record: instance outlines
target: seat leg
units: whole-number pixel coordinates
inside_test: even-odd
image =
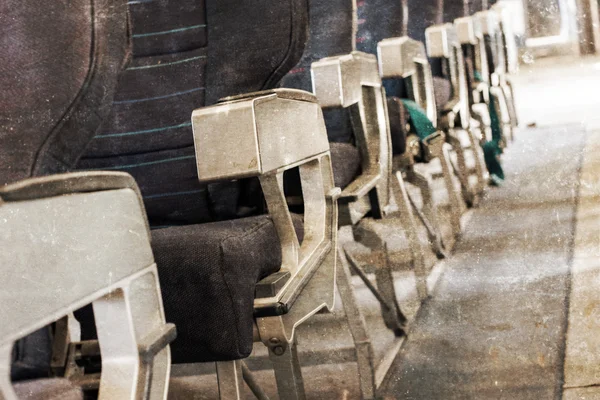
[[[503,90],[507,105],[509,116],[510,114],[511,125],[513,129],[518,127],[518,119],[514,97],[514,91],[512,85],[509,81],[505,81],[507,82],[503,85]],[[514,140],[514,130],[512,133],[511,139]]]
[[[463,199],[469,208],[473,206],[475,202],[475,194],[469,182],[469,176],[470,174],[467,165],[465,151],[459,139],[452,135],[448,135],[448,141],[457,155],[457,168],[455,168],[456,175],[460,182]]]
[[[477,178],[477,184],[476,191],[479,195],[484,192],[486,184],[488,178],[485,167],[485,163],[483,151],[480,142],[477,137],[473,129],[469,128],[467,131],[475,163],[475,171]],[[483,125],[481,129],[486,129]],[[484,133],[482,130],[482,136]]]
[[[161,333],[166,327],[155,266],[142,274],[132,278],[124,286],[93,302],[98,337],[102,359],[102,370],[99,393],[99,399],[166,399],[170,370],[170,348],[165,343],[161,344],[165,339]]]
[[[370,400],[375,398],[375,374],[374,355],[371,340],[368,334],[364,317],[359,307],[352,284],[350,267],[344,251],[340,246],[338,250],[339,261],[337,271],[337,285],[340,296],[351,334],[354,342],[358,368],[360,390],[361,390],[361,399]]]
[[[413,266],[416,278],[416,285],[418,296],[421,301],[425,300],[428,296],[427,283],[427,269],[425,263],[424,250],[418,234],[416,223],[403,178],[401,172],[397,171],[395,178],[391,180],[392,189],[399,209],[401,222],[408,240],[413,262]]]
[[[280,399],[303,400],[306,398],[304,387],[302,374],[298,356],[296,340],[295,339],[290,343],[288,343],[287,348],[282,346],[276,347],[269,347],[269,359],[272,361],[276,379],[278,392]]]
[[[452,227],[453,235],[456,237],[460,236],[461,232],[461,215],[462,213],[460,204],[461,202],[461,197],[455,186],[453,178],[453,173],[448,149],[446,146],[442,146],[441,152],[438,156],[441,163],[443,177],[446,189],[448,193],[450,206],[450,222]]]
[[[219,396],[219,400],[238,400],[242,398],[243,381],[242,364],[242,360],[230,361],[216,362],[217,382],[218,380]]]
[[[12,386],[11,377],[10,375],[11,371],[12,349],[13,346],[12,343],[0,348],[0,400],[18,400]]]
[[[429,238],[433,251],[439,259],[443,259],[445,256],[445,246],[444,246],[440,229],[440,224],[438,214],[438,208],[433,199],[432,186],[432,181],[430,176],[421,173],[412,168],[408,172],[408,181],[415,185],[419,190],[423,199],[423,215],[430,226],[428,230]]]
[[[381,249],[375,252],[375,259],[379,261],[375,269],[375,277],[377,289],[385,301],[388,306],[386,308],[382,303],[382,313],[387,326],[393,330],[396,336],[402,336],[406,334],[405,327],[407,319],[402,312],[398,302],[394,285],[394,280],[386,242],[382,244]]]

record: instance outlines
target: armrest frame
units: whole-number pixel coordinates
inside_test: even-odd
[[[446,120],[440,125],[452,128],[458,125],[456,118],[460,116],[460,126],[464,128],[469,127],[471,117],[470,113],[469,94],[469,89],[466,74],[463,52],[459,42],[456,28],[451,24],[447,23],[433,26],[426,29],[426,46],[429,57],[434,58],[440,58],[445,60],[449,67],[449,74],[452,90],[452,96],[448,104],[437,106],[442,108],[442,118]]]
[[[415,102],[419,104],[426,112],[429,119],[437,126],[437,106],[435,102],[432,73],[427,57],[424,45],[420,42],[405,36],[404,37],[384,39],[378,43],[378,52],[379,68],[382,79],[391,78],[398,78],[409,79],[412,85]]]
[[[501,77],[505,75],[506,70],[505,66],[504,53],[501,37],[500,22],[497,13],[491,10],[478,12],[473,16],[479,20],[483,39],[482,43],[484,47],[481,49],[487,53],[487,59],[489,67],[489,81],[491,85],[497,86]],[[492,58],[490,61],[490,55]]]
[[[303,91],[287,89],[276,89],[227,98],[213,106],[195,110],[192,114],[192,123],[199,180],[203,182],[225,179],[229,180],[250,177],[259,177],[268,209],[280,240],[282,252],[282,263],[280,272],[289,272],[289,280],[279,283],[273,296],[255,298],[254,306],[256,318],[288,314],[304,288],[326,259],[336,252],[337,236],[337,200],[340,190],[334,187],[329,147],[322,112],[313,95]],[[283,182],[284,171],[299,167],[305,208],[304,219],[304,239],[301,246],[296,234],[286,200]],[[330,283],[304,310],[294,306],[294,314],[310,313],[324,306],[332,306],[334,287],[334,268],[329,268]],[[288,326],[294,327],[297,321]]]
[[[166,324],[144,207],[135,181],[128,174],[111,172],[83,172],[29,179],[0,188],[0,241],[3,246],[0,256],[0,268],[3,276],[1,296],[6,307],[0,308],[0,398],[15,399],[10,380],[10,365],[13,342],[55,321],[92,302],[94,309],[103,367],[99,393],[101,399],[165,397],[170,370],[170,352],[168,344],[175,336],[174,325]]]
[[[482,80],[476,82],[474,75],[471,82],[468,82],[469,88],[473,94],[472,98],[474,104],[484,102],[489,104],[489,90],[490,76],[485,43],[482,31],[480,19],[474,16],[457,18],[454,23],[457,31],[457,36],[463,50],[463,55],[472,57],[473,66],[474,70],[480,73]]]
[[[390,205],[390,185],[392,162],[392,154],[386,98],[378,71],[376,56],[366,53],[354,51],[349,54],[321,59],[313,63],[311,67],[313,90],[322,106],[326,108],[348,108],[350,112],[355,140],[361,154],[362,174],[344,189],[340,196],[340,204],[344,206],[340,210],[342,224],[356,224],[370,210],[376,218],[381,218]]]
[[[508,74],[513,74],[518,72],[519,68],[519,64],[518,47],[515,34],[514,34],[511,10],[509,6],[500,2],[492,5],[492,11],[496,12],[498,16],[500,27],[502,46],[504,53],[505,69]]]

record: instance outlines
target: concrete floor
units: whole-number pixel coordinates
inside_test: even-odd
[[[429,281],[431,288],[437,283],[431,299],[418,310],[412,271],[401,268],[395,275],[401,305],[411,321],[411,331],[385,380],[380,395],[387,399],[551,399],[600,399],[600,274],[600,113],[593,93],[600,93],[600,58],[577,60],[540,60],[524,68],[514,80],[522,126],[534,125],[538,128],[520,130],[517,141],[509,147],[504,157],[508,180],[502,188],[488,189],[481,206],[471,213],[464,235],[450,258],[435,267]],[[356,399],[360,396],[351,340],[340,305],[332,315],[320,315],[300,330],[299,336],[304,376],[308,399]],[[169,399],[217,399],[215,375],[197,376],[193,368],[174,368]],[[378,304],[356,281],[357,290],[378,358],[382,358],[393,339],[378,317]],[[277,398],[273,374],[260,363],[265,352],[258,346],[249,363],[272,400]],[[390,235],[390,245],[398,264],[402,263],[406,240],[396,229]],[[334,361],[338,364],[318,365],[321,361]],[[244,398],[254,398],[247,390]]]

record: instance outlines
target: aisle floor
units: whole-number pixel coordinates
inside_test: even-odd
[[[489,190],[480,208],[474,212],[470,223],[451,257],[431,299],[420,311],[403,351],[399,354],[384,386],[384,394],[393,399],[600,399],[600,233],[600,125],[594,93],[600,93],[600,64],[598,59],[590,58],[575,61],[561,60],[544,60],[522,70],[516,82],[522,124],[538,127],[523,130],[505,156],[507,182],[503,187]]]

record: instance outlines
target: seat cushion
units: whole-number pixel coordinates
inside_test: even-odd
[[[67,379],[39,379],[35,380],[25,381],[14,384],[14,389],[18,399],[23,400],[78,400],[83,399],[83,394],[80,387],[73,384]]]
[[[359,173],[361,165],[360,155],[358,149],[354,146],[348,143],[330,143],[331,159],[333,171],[335,187],[344,188],[350,184]]]
[[[248,357],[252,349],[253,303],[256,283],[266,276],[279,270],[281,262],[281,249],[273,223],[268,215],[204,224],[169,227],[152,231],[152,242],[160,280],[167,322],[176,323],[178,334],[177,339],[171,345],[173,363],[183,363],[234,360]],[[302,235],[301,219],[295,216],[294,223],[300,239]]]
[[[447,79],[436,76],[433,77],[433,82],[435,99],[438,111],[439,113],[443,107],[450,101],[452,94],[451,82]]]

